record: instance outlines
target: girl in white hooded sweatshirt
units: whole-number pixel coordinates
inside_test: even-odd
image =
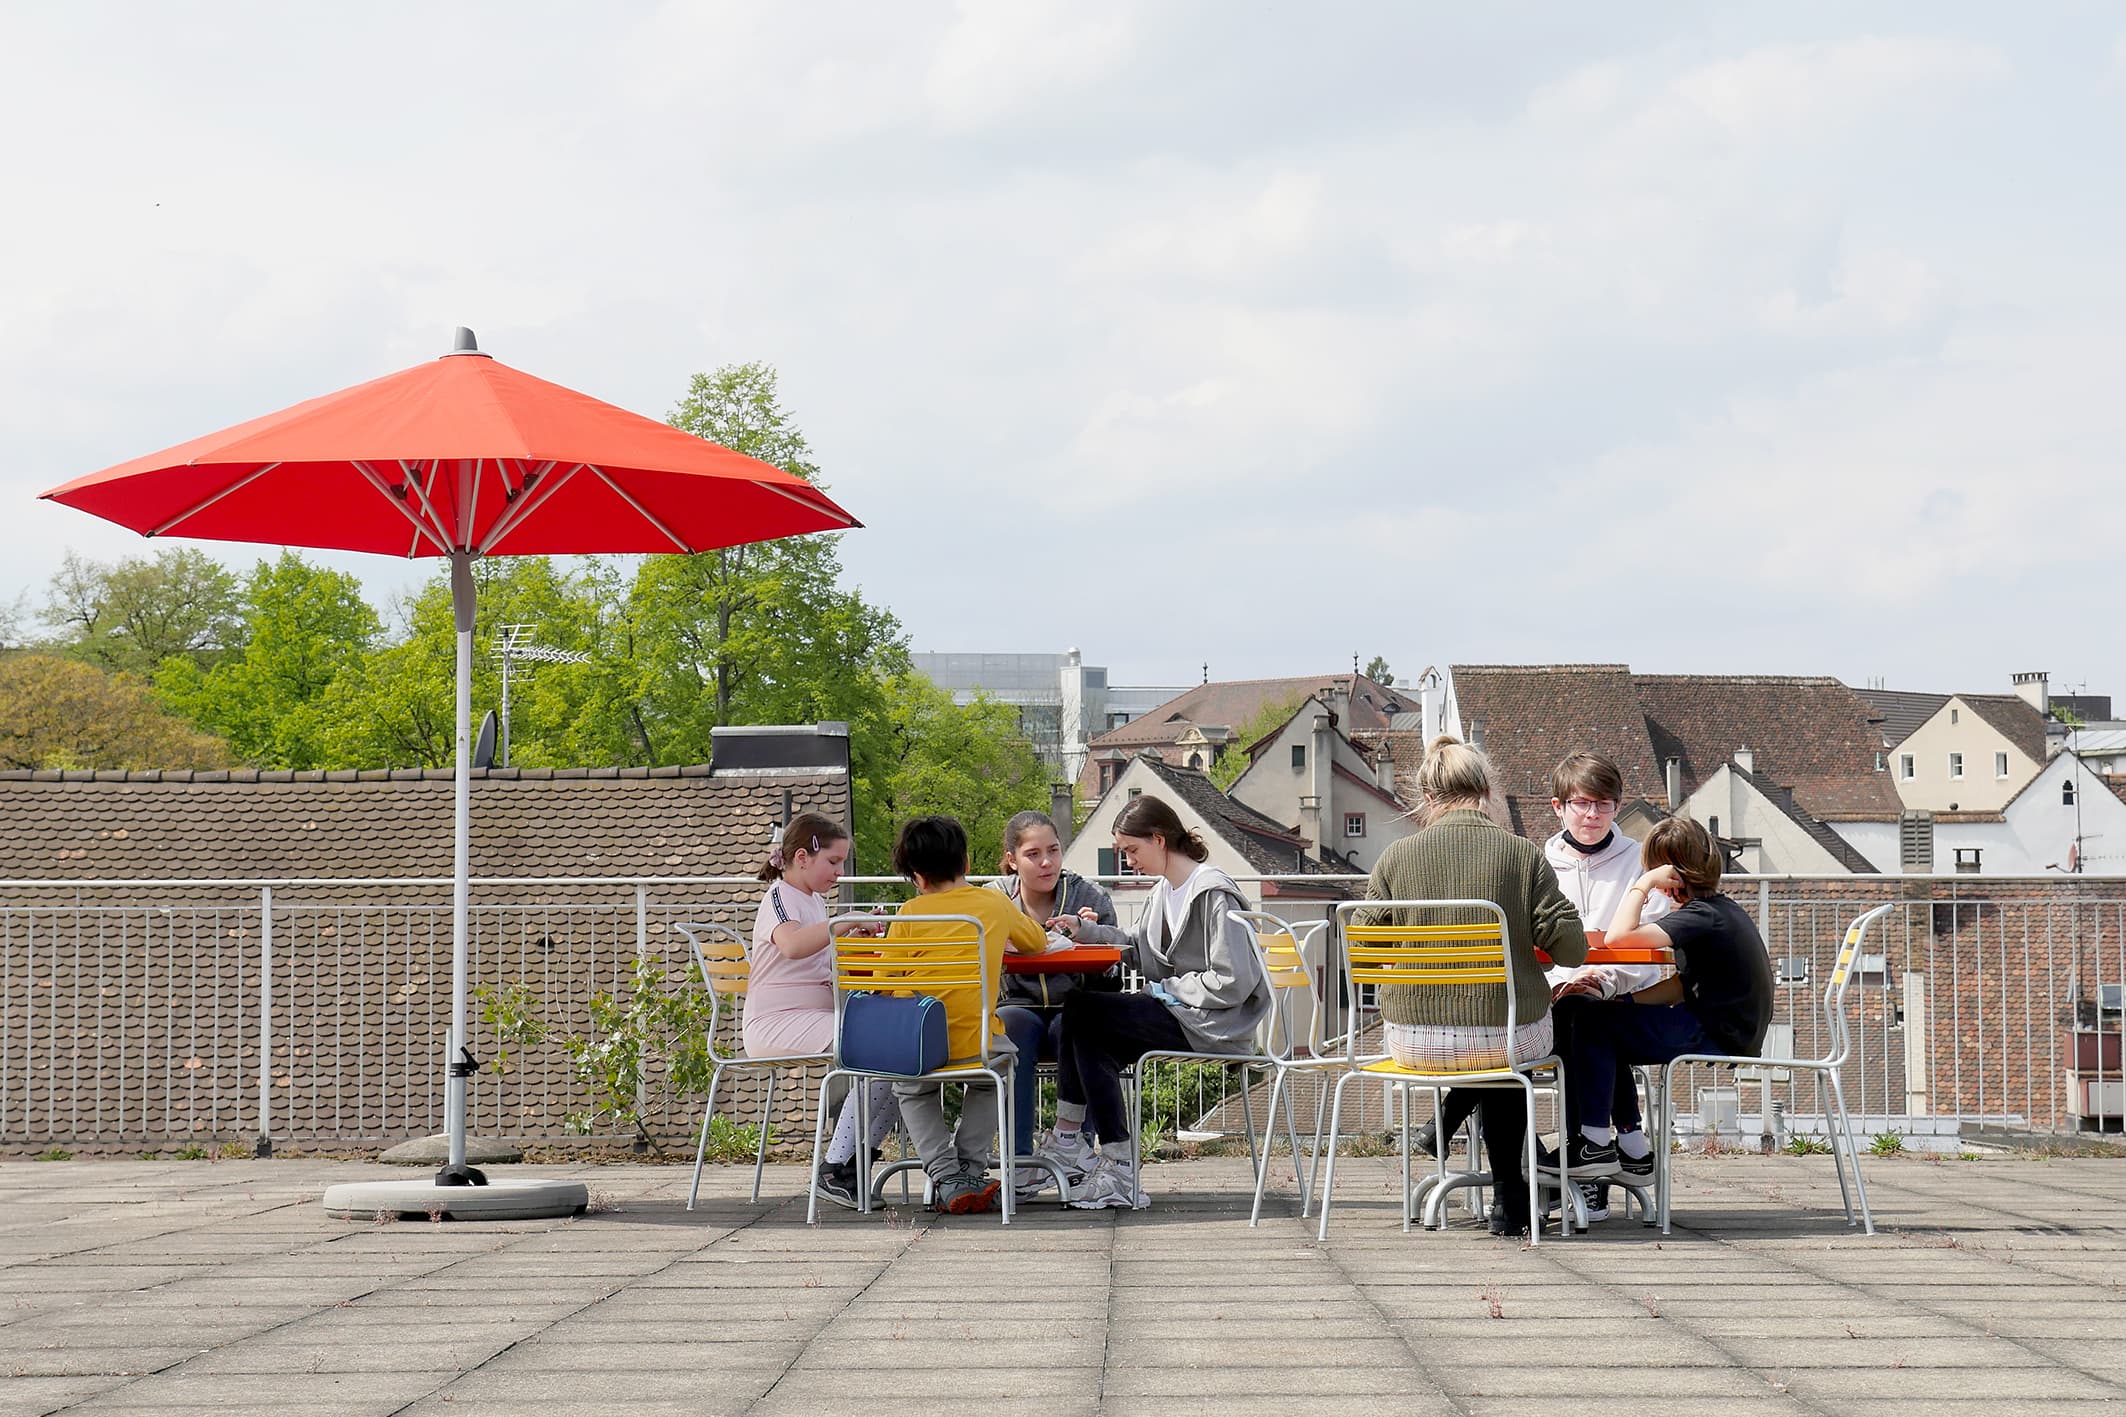
[[[1170,805],[1148,794],[1128,801],[1114,824],[1115,842],[1133,870],[1153,877],[1153,888],[1136,925],[1127,931],[1094,922],[1090,910],[1054,921],[1056,927],[1084,942],[1117,945],[1146,981],[1138,994],[1073,990],[1064,997],[1058,1068],[1057,1127],[1036,1154],[1083,1178],[1071,1203],[1077,1208],[1142,1207],[1147,1203],[1132,1161],[1128,1117],[1119,1078],[1122,1070],[1153,1051],[1181,1051],[1237,1055],[1252,1052],[1255,1031],[1270,1007],[1269,987],[1246,927],[1229,916],[1246,907],[1236,885],[1224,872],[1204,864],[1209,852],[1195,834],[1186,830]],[[1101,1142],[1095,1152],[1087,1132]]]

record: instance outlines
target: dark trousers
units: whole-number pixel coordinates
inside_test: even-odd
[[[1493,1178],[1492,1196],[1513,1228],[1517,1230],[1529,1227],[1524,1149],[1527,1123],[1524,1094],[1517,1088],[1458,1089],[1458,1095],[1469,1099],[1468,1111],[1481,1113],[1484,1141]]]
[[[1575,999],[1560,1001],[1556,1011],[1560,1051],[1566,1062],[1568,1079],[1567,1126],[1604,1128],[1613,1124],[1623,1132],[1641,1128],[1642,1118],[1630,1067],[1634,1064],[1661,1064],[1688,1053],[1724,1052],[1708,1037],[1695,1013],[1685,1005],[1640,1005],[1627,1000]]]
[[[1106,1144],[1129,1140],[1128,1114],[1123,1099],[1119,1073],[1149,1052],[1192,1050],[1181,1025],[1167,1007],[1149,995],[1074,990],[1065,996],[1058,1062],[1058,1101],[1086,1107],[1086,1126]]]
[[[1017,1004],[1000,1006],[996,1012],[1019,1056],[1014,1070],[1014,1153],[1022,1159],[1031,1153],[1039,1099],[1037,1062],[1055,1062],[1060,1058],[1062,1007],[1041,1008]]]

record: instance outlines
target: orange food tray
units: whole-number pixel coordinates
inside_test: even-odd
[[[1121,951],[1116,946],[1078,945],[1063,949],[1053,949],[1041,955],[1024,955],[1008,952],[1004,956],[1005,973],[1012,975],[1101,972],[1120,963]]]
[[[1653,946],[1612,946],[1604,941],[1600,932],[1588,931],[1589,948],[1585,962],[1590,965],[1658,963],[1673,964],[1673,952],[1669,948]],[[1545,951],[1536,950],[1537,958],[1545,964],[1554,963]]]

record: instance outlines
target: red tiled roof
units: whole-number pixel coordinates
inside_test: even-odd
[[[1238,728],[1270,704],[1313,697],[1329,688],[1351,692],[1350,722],[1340,725],[1345,731],[1386,729],[1393,713],[1405,710],[1406,696],[1362,676],[1344,674],[1296,678],[1214,682],[1196,686],[1130,721],[1090,740],[1092,749],[1115,747],[1128,748],[1172,744],[1189,725],[1217,724]]]
[[[1628,666],[1620,664],[1571,665],[1456,665],[1451,668],[1453,690],[1465,736],[1480,743],[1493,765],[1515,831],[1537,840],[1556,832],[1555,815],[1550,811],[1551,775],[1557,763],[1574,750],[1598,750],[1615,759],[1624,776],[1626,797],[1665,801],[1663,778]],[[1399,777],[1407,756],[1421,761],[1423,744],[1394,744]]]
[[[1874,756],[1881,746],[1880,725],[1868,721],[1878,715],[1861,696],[1835,678],[1798,676],[1634,675],[1632,679],[1656,760],[1679,757],[1686,796],[1745,746],[1753,752],[1753,772],[1790,789],[1800,809],[1823,820],[1897,821],[1902,805],[1888,774],[1874,771]]]
[[[391,772],[0,772],[0,879],[219,878],[449,876],[454,791],[449,770]],[[472,774],[471,863],[474,876],[750,875],[759,865],[788,793],[792,807],[849,819],[849,779],[840,770],[721,773],[705,767],[477,770]]]

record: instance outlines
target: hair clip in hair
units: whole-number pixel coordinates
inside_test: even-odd
[[[768,865],[778,871],[784,869],[785,865],[784,853],[779,845],[771,851],[768,860]]]

